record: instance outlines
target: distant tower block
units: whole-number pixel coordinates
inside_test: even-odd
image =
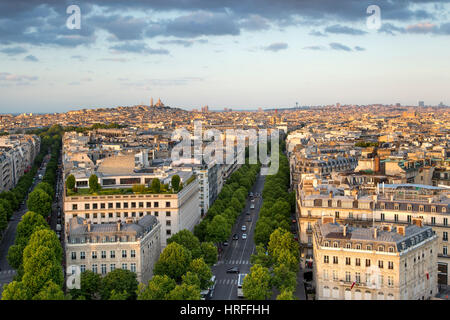
[[[153,97],[151,97],[150,102],[150,106],[153,107],[154,106],[153,101]]]

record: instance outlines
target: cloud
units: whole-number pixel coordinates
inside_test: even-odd
[[[332,48],[330,49],[337,50],[347,51],[351,51],[353,50],[349,47],[339,43],[334,42],[329,44],[329,46]]]
[[[144,43],[125,43],[117,45],[110,47],[110,49],[115,53],[136,53],[145,54],[156,55],[160,54],[165,55],[169,54],[169,51],[165,49],[156,49],[150,48]]]
[[[14,56],[19,54],[26,53],[27,51],[25,48],[16,46],[18,47],[10,47],[2,49],[0,51],[1,52],[10,56]]]
[[[194,44],[197,43],[201,43],[203,44],[208,42],[209,41],[205,39],[191,40],[178,39],[174,39],[172,40],[164,40],[158,41],[159,44],[164,45],[178,45],[186,47],[190,47]]]
[[[307,46],[302,48],[305,50],[313,50],[315,51],[324,50],[326,49],[322,46],[316,45],[312,45],[314,46]]]
[[[315,30],[312,31],[308,34],[312,36],[323,37],[327,37],[327,35],[319,31]]]
[[[419,33],[423,34],[425,33],[429,33],[433,32],[436,28],[436,26],[435,24],[427,23],[420,23],[416,24],[407,26],[405,30],[406,30],[407,33]]]
[[[366,49],[362,47],[358,46],[356,46],[355,45],[354,50],[359,51],[365,51]]]
[[[8,72],[0,72],[0,81],[7,82],[16,82],[16,84],[24,82],[36,81],[38,78],[37,76],[33,76],[23,75],[12,74]]]
[[[38,62],[39,60],[33,55],[27,55],[24,59],[25,61],[34,62]]]
[[[240,22],[239,25],[242,29],[253,31],[267,30],[270,29],[271,25],[270,20],[259,15],[255,14],[250,14],[249,17]]]
[[[79,55],[72,55],[71,58],[75,60],[84,61],[87,59],[83,56]]]
[[[280,42],[278,43],[273,43],[265,47],[263,47],[263,50],[267,51],[271,51],[276,52],[282,50],[284,50],[288,48],[288,44],[286,43]]]
[[[367,34],[367,32],[357,29],[346,26],[336,24],[332,26],[326,27],[324,31],[327,33],[339,34],[354,35],[363,35]]]

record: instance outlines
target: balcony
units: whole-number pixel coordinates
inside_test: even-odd
[[[313,232],[313,228],[307,228],[306,231],[307,234],[312,234]]]

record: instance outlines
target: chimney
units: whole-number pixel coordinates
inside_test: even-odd
[[[397,233],[403,236],[405,236],[405,226],[397,226]]]
[[[374,235],[373,233],[374,239],[377,239],[377,229],[378,228],[374,227]]]
[[[120,231],[121,229],[121,222],[117,222],[117,231]]]
[[[91,230],[91,223],[89,223],[91,222],[87,223],[88,232],[92,231]]]
[[[333,198],[333,193],[331,190],[329,193],[329,197],[330,199]]]
[[[347,225],[344,225],[343,228],[343,236],[346,237],[347,231]]]

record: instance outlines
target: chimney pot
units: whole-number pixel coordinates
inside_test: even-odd
[[[117,231],[120,231],[121,229],[121,223],[119,222],[117,222]]]
[[[91,224],[89,223],[87,223],[88,232],[92,231],[91,230]]]
[[[377,229],[375,226],[374,231],[374,239],[377,239]]]
[[[347,231],[347,225],[344,225],[343,228],[343,236],[346,237]]]

